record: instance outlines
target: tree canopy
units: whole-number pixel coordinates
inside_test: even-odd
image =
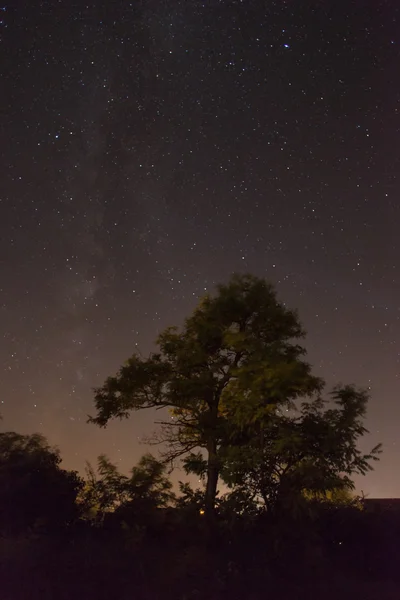
[[[59,453],[56,449],[50,447],[45,438],[39,434],[23,435],[12,432],[0,433],[0,527],[6,531],[11,528],[15,531],[22,530],[40,523],[53,525],[57,524],[62,525],[77,517],[76,497],[82,485],[82,481],[75,472],[63,470],[60,466],[61,460]]]
[[[172,485],[165,473],[166,466],[150,454],[146,454],[141,457],[137,465],[133,467],[129,476],[120,473],[117,467],[104,454],[98,457],[97,473],[89,463],[87,467],[87,479],[86,484],[80,496],[80,504],[85,515],[101,522],[107,514],[123,509],[132,515],[136,514],[143,517],[156,509],[167,507],[174,499],[174,495],[171,490]]]
[[[354,489],[353,475],[364,474],[372,469],[371,461],[377,460],[380,449],[380,444],[364,455],[358,448],[359,438],[367,432],[363,423],[368,400],[368,392],[351,386],[338,387],[331,392],[331,399],[318,398],[303,402],[298,410],[293,410],[291,414],[277,412],[266,420],[259,420],[256,435],[254,422],[237,437],[234,444],[226,449],[222,477],[228,486],[256,505],[272,510],[297,510],[308,500],[321,500],[342,495]]]

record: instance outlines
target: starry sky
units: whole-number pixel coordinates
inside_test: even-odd
[[[374,472],[357,485],[370,496],[400,496],[400,404],[400,202],[400,7],[395,0],[300,2],[292,0],[163,0],[84,2],[18,0],[0,7],[1,62],[0,197],[0,349],[2,429],[27,433],[39,431],[60,448],[67,468],[79,469],[103,451],[127,471],[146,449],[140,440],[153,429],[154,413],[136,413],[133,418],[101,430],[85,422],[93,410],[92,387],[103,383],[135,349],[148,354],[159,331],[169,325],[180,324],[202,295],[235,272],[250,272],[275,282],[280,298],[297,309],[308,332],[307,347],[315,371],[330,383],[343,382],[372,387],[367,426],[371,435],[362,443],[365,449],[382,440],[385,450]]]

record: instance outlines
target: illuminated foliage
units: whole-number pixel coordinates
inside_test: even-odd
[[[226,451],[222,475],[227,484],[236,491],[240,490],[256,504],[270,510],[280,510],[293,511],[305,506],[308,501],[338,501],[354,488],[352,477],[356,474],[363,475],[373,468],[371,463],[379,457],[380,445],[373,448],[369,454],[363,454],[358,448],[358,441],[366,432],[363,422],[368,400],[367,392],[351,386],[335,387],[331,395],[333,406],[319,398],[301,404],[300,410],[293,410],[292,414],[277,412],[273,415],[254,417],[249,420],[246,428],[242,427],[232,445]]]

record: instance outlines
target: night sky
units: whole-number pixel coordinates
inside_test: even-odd
[[[146,449],[139,440],[151,431],[155,413],[143,412],[102,430],[86,423],[88,414],[94,414],[92,387],[103,383],[137,349],[147,355],[160,329],[182,322],[201,296],[235,272],[250,272],[276,283],[280,299],[298,309],[306,329],[310,363],[327,381],[370,385],[372,397],[367,425],[372,434],[362,443],[365,449],[382,440],[385,450],[374,472],[359,484],[371,496],[399,496],[400,354],[400,7],[397,1],[380,1],[154,0],[92,3],[54,0],[47,2],[14,2],[1,6],[0,271],[0,346],[2,430],[40,431],[61,448],[65,467],[79,469],[103,452],[127,471]]]

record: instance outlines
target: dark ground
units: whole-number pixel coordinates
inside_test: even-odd
[[[318,531],[307,526],[278,528],[267,524],[258,524],[254,528],[221,530],[210,538],[201,523],[157,527],[109,526],[98,529],[84,525],[56,533],[48,532],[33,533],[0,539],[0,575],[2,600],[75,600],[81,598],[101,600],[159,600],[257,600],[268,598],[275,600],[347,599],[380,600],[399,600],[400,586],[398,535],[398,520],[393,517],[348,514],[319,522]]]

